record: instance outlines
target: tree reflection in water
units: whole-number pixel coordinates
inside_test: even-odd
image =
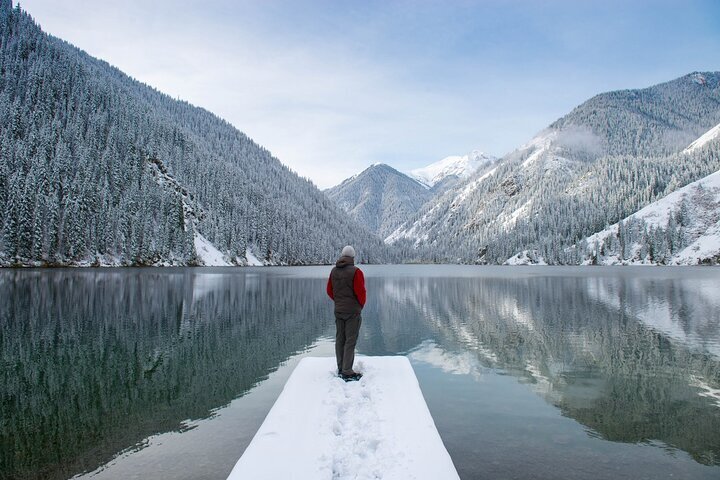
[[[247,274],[209,274],[190,269],[156,270],[116,270],[0,271],[0,348],[2,364],[0,403],[0,473],[2,478],[66,478],[81,471],[92,470],[122,450],[155,433],[182,429],[185,420],[203,418],[254,386],[292,354],[310,345],[328,325],[327,306],[312,293],[325,287],[321,281]]]
[[[281,363],[333,330],[332,307],[323,290],[329,266],[311,269],[0,270],[0,383],[0,478],[66,478],[79,472],[91,471],[151,435],[186,428],[186,420],[206,418],[259,383]],[[515,377],[567,417],[583,424],[589,435],[615,442],[640,443],[687,451],[698,464],[720,466],[720,300],[716,294],[717,276],[694,273],[686,278],[672,269],[653,270],[653,275],[626,269],[549,269],[391,266],[365,268],[369,294],[358,349],[367,355],[407,354],[415,361],[434,365],[445,375],[464,374],[473,382],[488,372]],[[459,412],[469,435],[490,435],[463,412]],[[467,446],[445,439],[451,456]],[[441,432],[446,412],[435,411]],[[462,405],[476,406],[472,398],[462,398]],[[480,465],[473,471],[486,471],[487,465]]]

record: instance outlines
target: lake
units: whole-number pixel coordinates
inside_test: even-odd
[[[441,435],[462,479],[720,479],[720,269],[685,267],[500,267],[407,265],[403,266],[364,266],[368,295],[358,347],[360,355],[408,355]],[[273,268],[217,268],[0,270],[0,479],[135,478],[224,479],[254,435],[300,357],[333,355],[334,318],[324,287],[330,267],[281,267]]]

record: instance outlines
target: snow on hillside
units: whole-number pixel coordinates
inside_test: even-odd
[[[716,139],[720,138],[720,124],[718,124],[689,145],[682,153],[688,153],[698,149],[702,147],[708,143]]]
[[[455,211],[480,185],[483,181],[490,177],[496,172],[496,168],[493,168],[483,174],[479,177],[462,187],[453,201],[451,205],[451,211]]]
[[[587,158],[597,155],[599,141],[589,129],[576,126],[568,126],[565,131],[549,128],[540,132],[526,144],[499,160],[494,159],[481,163],[467,179],[454,185],[416,217],[411,219],[385,238],[386,243],[391,244],[405,240],[413,241],[416,246],[426,243],[429,238],[453,239],[463,235],[482,237],[477,233],[479,229],[493,229],[492,236],[498,231],[509,232],[522,220],[530,217],[536,204],[541,204],[543,185],[556,178],[571,178]],[[468,245],[476,244],[478,240],[469,238]],[[584,160],[573,160],[573,154]],[[473,256],[479,249],[474,248]]]
[[[549,130],[540,133],[529,142],[521,147],[520,146],[519,152],[532,151],[532,152],[525,160],[522,164],[522,168],[526,168],[535,163],[550,151],[557,137],[558,133],[557,131]]]
[[[411,170],[408,175],[429,188],[434,186],[448,177],[453,176],[460,178],[465,178],[469,176],[481,166],[496,160],[496,157],[475,150],[468,154],[461,156],[448,156],[425,167]]]
[[[720,262],[720,220],[712,225],[699,237],[681,251],[674,256],[673,264],[682,265],[691,265],[699,263],[704,260],[714,258],[716,263]]]
[[[198,257],[205,266],[230,266],[225,257],[213,244],[200,234],[196,232],[194,239],[194,244],[196,251]]]
[[[720,170],[712,174],[675,191],[659,200],[648,205],[625,219],[586,239],[586,263],[617,264],[663,264],[686,265],[705,263],[717,263],[720,259]]]
[[[197,222],[201,220],[205,217],[206,213],[197,203],[194,198],[170,173],[162,160],[155,158],[149,158],[147,162],[154,180],[161,188],[172,191],[180,197],[182,203],[185,231],[189,228],[195,229]]]
[[[246,251],[245,255],[246,261],[247,266],[264,266],[264,263],[260,260],[257,257],[250,249],[251,248],[247,248]]]
[[[148,163],[151,168],[151,173],[156,183],[162,188],[173,191],[180,196],[183,211],[184,225],[186,231],[190,230],[194,232],[193,243],[198,258],[203,266],[230,266],[234,264],[252,266],[264,266],[263,262],[256,257],[250,248],[246,248],[245,257],[238,256],[231,262],[227,255],[223,254],[218,248],[198,231],[198,224],[206,214],[203,209],[199,206],[192,195],[171,175],[162,161],[158,159],[149,159]]]
[[[543,257],[536,251],[525,250],[510,258],[504,262],[504,265],[509,265],[513,266],[522,265],[547,265]]]
[[[437,224],[437,217],[444,211],[455,212],[462,206],[464,201],[474,193],[486,180],[494,175],[497,167],[492,167],[485,171],[481,169],[475,172],[476,178],[467,178],[465,182],[435,196],[432,202],[427,202],[426,207],[419,218],[412,219],[407,223],[402,224],[383,240],[390,245],[403,240],[411,240],[417,245],[421,242],[426,242],[431,238],[428,229]],[[491,165],[487,163],[486,168]]]

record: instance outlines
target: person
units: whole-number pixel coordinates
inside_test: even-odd
[[[340,256],[330,274],[327,284],[327,294],[334,302],[334,312],[336,324],[336,336],[335,347],[338,370],[338,375],[346,381],[359,380],[363,375],[353,370],[355,350],[362,318],[361,313],[366,301],[366,292],[363,272],[354,265],[355,251],[353,247],[349,245],[343,248]]]

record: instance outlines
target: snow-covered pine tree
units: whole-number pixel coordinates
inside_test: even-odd
[[[220,250],[243,262],[246,248],[256,249],[255,255],[284,263],[327,263],[333,261],[343,244],[354,243],[374,251],[377,262],[400,259],[382,241],[348,218],[310,182],[297,176],[264,149],[226,122],[204,110],[173,99],[126,76],[121,72],[60,40],[44,34],[27,14],[7,0],[0,0],[0,18],[0,162],[0,264],[45,262],[55,264],[99,261],[126,264],[150,264],[160,261],[187,265],[198,261],[194,247],[195,234],[202,234]],[[189,210],[180,222],[180,208]]]

